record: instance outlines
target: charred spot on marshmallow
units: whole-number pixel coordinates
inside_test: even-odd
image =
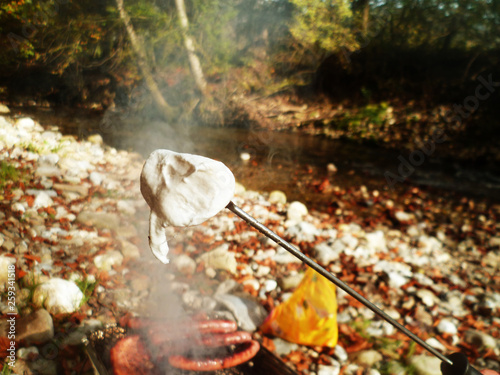
[[[151,249],[157,258],[164,263],[168,262],[168,246],[164,228],[168,226],[183,227],[201,224],[225,208],[234,195],[235,181],[233,174],[223,163],[201,156],[174,152],[167,150],[155,150],[147,159],[142,170],[140,182],[142,194],[151,210],[149,241]]]

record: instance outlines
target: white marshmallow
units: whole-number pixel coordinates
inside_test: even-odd
[[[165,230],[166,226],[186,227],[200,224],[212,217],[227,206],[234,194],[235,186],[235,180],[233,174],[223,163],[201,156],[174,152],[167,150],[155,150],[147,159],[141,174],[141,193],[151,209],[150,222],[149,245],[155,256],[164,263],[168,263],[167,254],[169,250]]]

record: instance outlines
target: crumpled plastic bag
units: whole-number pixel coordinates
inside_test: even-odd
[[[308,268],[301,282],[290,298],[272,310],[261,327],[262,332],[280,337],[290,342],[311,346],[335,347],[338,339],[336,286],[312,269]]]

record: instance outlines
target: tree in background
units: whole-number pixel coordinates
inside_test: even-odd
[[[137,59],[138,64],[147,86],[156,104],[167,121],[173,116],[173,110],[163,96],[156,82],[146,55],[143,45],[136,34],[128,15],[124,8],[123,0],[116,0],[117,7],[121,18],[125,27]]]

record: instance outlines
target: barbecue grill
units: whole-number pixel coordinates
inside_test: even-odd
[[[210,372],[199,372],[180,370],[166,365],[165,373],[171,375],[194,375],[198,374],[211,375],[260,375],[264,374],[273,375],[299,375],[289,367],[278,357],[261,345],[260,349],[256,356],[250,361],[238,366],[232,368]],[[112,366],[110,360],[110,351],[117,341],[127,336],[128,333],[126,328],[114,324],[92,332],[83,341],[84,346],[87,354],[96,371],[100,375],[113,375]]]

